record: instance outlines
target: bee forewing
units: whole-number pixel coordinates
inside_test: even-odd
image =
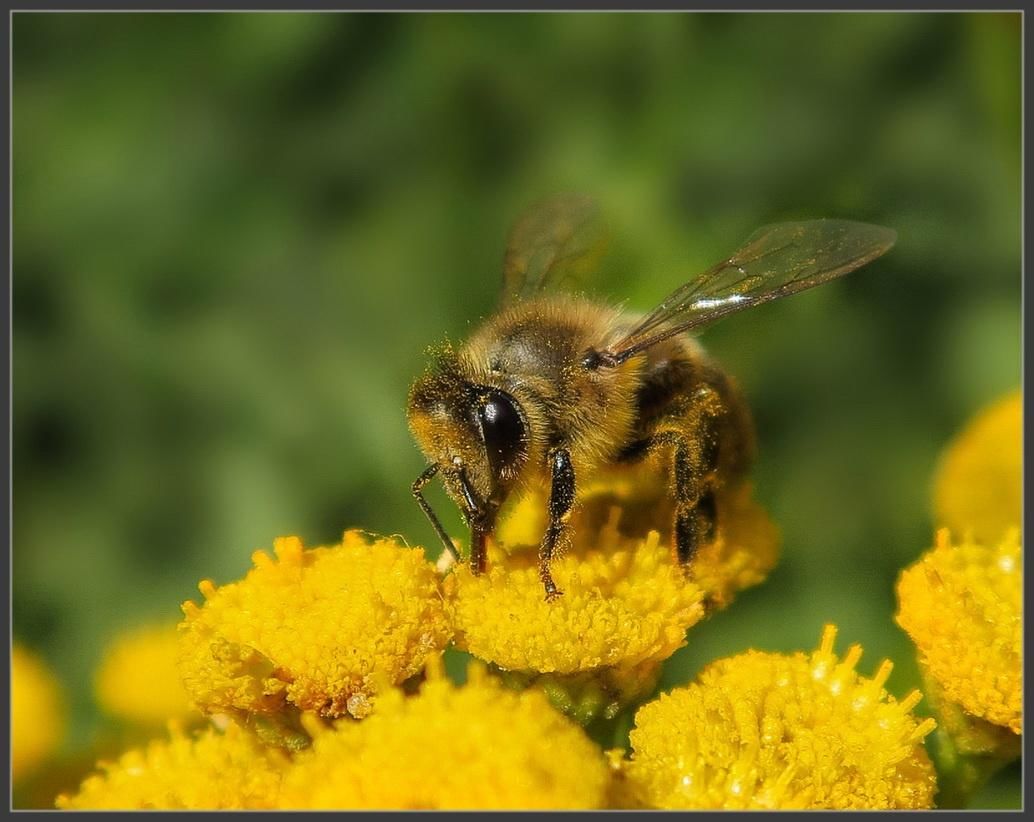
[[[679,287],[607,352],[608,359],[619,362],[673,335],[696,328],[732,313],[805,290],[845,274],[875,259],[891,248],[897,233],[889,228],[852,221],[823,219],[811,221],[779,223],[763,227],[750,236],[743,246],[731,256]]]

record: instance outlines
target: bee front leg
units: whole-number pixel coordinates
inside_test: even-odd
[[[575,496],[575,475],[569,453],[566,449],[557,449],[551,453],[551,490],[549,502],[549,522],[540,547],[539,558],[540,579],[544,585],[546,601],[551,601],[562,595],[562,591],[558,590],[550,572],[550,566],[555,547],[567,524]]]
[[[486,569],[486,558],[487,554],[486,547],[486,542],[488,530],[479,522],[474,522],[471,526],[471,546],[469,562],[471,572],[476,576],[482,574]]]
[[[469,564],[471,572],[476,576],[484,572],[486,568],[486,540],[494,525],[496,508],[490,506],[482,502],[478,497],[468,479],[465,471],[461,468],[459,472],[460,487],[465,505],[464,514],[471,532]]]
[[[411,484],[411,491],[419,506],[431,524],[444,547],[452,556],[455,561],[459,561],[460,557],[455,546],[445,531],[440,521],[423,494],[423,489],[438,472],[440,467],[437,463],[433,463]]]

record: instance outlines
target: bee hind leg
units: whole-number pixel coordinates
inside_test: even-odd
[[[699,546],[713,539],[717,523],[716,484],[720,438],[717,418],[707,415],[700,415],[688,430],[662,430],[649,437],[648,445],[650,449],[665,447],[671,448],[673,463],[672,491],[675,502],[674,541],[677,560],[683,569],[689,572]]]
[[[707,489],[694,506],[678,506],[675,522],[675,545],[678,562],[684,570],[689,571],[699,545],[710,541],[714,537],[717,513],[714,489]]]

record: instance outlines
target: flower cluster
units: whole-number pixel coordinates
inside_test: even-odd
[[[1022,396],[1017,390],[983,409],[943,451],[934,480],[934,514],[938,529],[933,547],[902,572],[897,584],[898,607],[897,620],[916,645],[920,669],[941,725],[935,740],[943,780],[940,802],[944,806],[960,805],[1001,766],[1020,755],[1022,727],[1022,635],[1021,452]]]
[[[935,547],[901,574],[898,621],[913,639],[938,720],[914,715],[922,694],[915,690],[899,701],[884,689],[893,664],[885,659],[871,678],[855,671],[863,650],[855,644],[840,658],[834,651],[835,625],[826,625],[819,648],[809,653],[745,652],[710,663],[694,682],[651,699],[663,664],[710,611],[727,606],[739,590],[762,581],[777,559],[778,533],[745,484],[720,495],[717,537],[699,550],[689,576],[672,560],[667,511],[650,476],[609,475],[586,487],[572,521],[574,537],[552,566],[564,597],[546,602],[538,572],[536,547],[545,501],[531,493],[510,507],[489,544],[489,570],[476,577],[463,565],[429,563],[421,549],[356,531],[346,532],[340,544],[307,549],[293,536],[275,541],[273,558],[259,550],[245,578],[223,586],[202,581],[203,603],[186,602],[175,643],[168,628],[143,630],[118,640],[97,676],[98,697],[110,713],[138,722],[174,716],[168,735],[111,761],[58,801],[61,808],[415,808],[914,809],[953,802],[980,783],[970,766],[961,781],[943,758],[938,763],[949,783],[940,785],[923,740],[951,738],[954,750],[1003,761],[1016,754],[1022,726],[1019,510],[1011,495],[1019,397],[997,404],[950,445],[941,461],[934,497],[940,525]],[[628,749],[603,750],[589,733],[634,711]],[[183,730],[184,690],[156,687],[153,677],[169,678],[173,659],[195,716],[209,716],[206,726]],[[475,657],[461,686],[445,677],[442,656],[449,644]],[[964,481],[999,489],[976,511],[959,487]]]
[[[719,499],[719,532],[697,555],[690,578],[673,562],[667,533],[640,528],[658,516],[642,485],[608,481],[589,489],[576,515],[575,538],[553,568],[565,596],[549,603],[543,597],[530,525],[540,506],[519,501],[490,545],[490,571],[476,578],[462,565],[437,571],[418,549],[351,530],[338,545],[306,549],[296,537],[276,540],[273,558],[256,551],[253,569],[241,580],[221,587],[202,581],[203,604],[185,603],[178,641],[178,671],[191,700],[212,722],[190,734],[174,726],[168,735],[107,764],[58,804],[67,808],[325,808],[929,807],[934,776],[921,744],[932,724],[911,717],[918,693],[897,704],[882,689],[889,663],[870,681],[853,673],[860,650],[854,647],[841,663],[832,655],[833,628],[812,656],[750,653],[714,663],[695,684],[646,703],[637,714],[630,755],[597,747],[581,725],[607,721],[650,696],[664,660],[685,643],[687,631],[709,611],[727,605],[738,590],[761,581],[775,562],[779,534],[744,485]],[[450,642],[475,656],[464,685],[455,685],[442,674],[441,653]],[[117,648],[98,681],[117,680],[131,688],[132,674],[116,675]]]

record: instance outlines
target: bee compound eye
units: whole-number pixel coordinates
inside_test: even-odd
[[[524,453],[525,439],[524,422],[514,399],[505,393],[494,389],[484,397],[478,408],[478,417],[490,466],[495,476],[513,472]]]

